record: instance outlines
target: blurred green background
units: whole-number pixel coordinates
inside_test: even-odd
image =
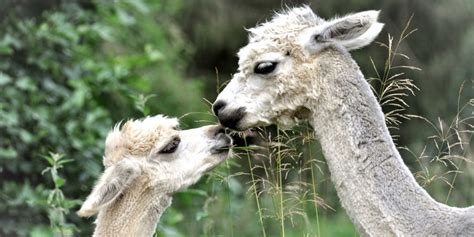
[[[90,236],[93,230],[93,219],[80,219],[75,213],[103,169],[101,162],[106,134],[113,124],[122,120],[157,113],[180,117],[183,129],[216,122],[209,111],[220,85],[231,77],[237,66],[236,51],[248,42],[245,29],[265,20],[282,7],[309,4],[316,13],[324,18],[370,9],[382,9],[380,22],[386,23],[377,41],[387,42],[387,34],[398,36],[412,14],[411,27],[419,29],[402,43],[399,50],[411,58],[396,63],[418,66],[423,71],[410,71],[406,73],[421,90],[405,100],[410,106],[408,113],[425,117],[432,125],[421,119],[409,119],[393,130],[399,146],[409,148],[410,152],[402,150],[405,161],[422,185],[439,201],[458,206],[474,205],[473,129],[474,79],[474,0],[383,0],[337,0],[292,1],[250,0],[233,1],[229,0],[118,0],[114,1],[70,0],[0,0],[0,236]],[[172,207],[167,210],[158,227],[156,236],[260,236],[264,233],[269,236],[355,236],[355,230],[340,206],[316,141],[291,142],[291,158],[283,162],[290,166],[280,188],[272,189],[265,186],[275,184],[272,174],[275,163],[271,158],[249,159],[245,157],[231,159],[189,190],[176,194]],[[373,59],[378,70],[383,70],[387,50],[373,43],[370,47],[352,53],[366,77],[376,76],[369,57]],[[300,128],[286,136],[306,137],[308,129]],[[271,190],[286,190],[279,201]],[[275,207],[275,200],[286,206]]]

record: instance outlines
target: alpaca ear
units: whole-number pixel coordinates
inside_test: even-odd
[[[93,189],[91,193],[87,198],[80,209],[77,213],[79,216],[86,217],[96,214],[100,209],[114,201],[141,173],[141,169],[139,164],[136,160],[124,159],[112,166],[106,169]]]
[[[364,47],[372,42],[378,35],[383,28],[384,24],[377,22],[380,11],[370,10],[372,11],[366,11],[353,14],[340,18],[335,19],[313,28],[308,31],[306,38],[305,47],[310,53],[314,53],[327,46],[333,44],[344,46],[348,50],[352,50]]]

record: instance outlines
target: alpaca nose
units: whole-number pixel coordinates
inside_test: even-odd
[[[245,109],[246,108],[241,107],[237,109],[231,111],[228,107],[226,110],[227,103],[223,101],[219,100],[213,104],[213,111],[214,113],[217,117],[221,125],[227,128],[233,129],[235,130],[239,130],[238,126],[240,122],[245,115],[246,114]]]
[[[213,104],[212,108],[214,113],[218,118],[220,112],[225,108],[226,104],[224,101],[217,101]]]
[[[225,143],[228,144],[232,143],[232,141],[231,137],[226,134],[226,130],[223,126],[219,125],[213,125],[215,126],[211,127],[211,136],[213,136],[213,138],[217,140],[221,140]]]
[[[220,125],[210,125],[208,129],[208,136],[212,138],[216,138],[217,137],[221,134],[225,134],[226,132],[226,128]]]
[[[220,134],[226,134],[226,129],[223,127],[219,125],[218,126],[217,128],[216,126],[215,134],[213,135],[218,136]]]

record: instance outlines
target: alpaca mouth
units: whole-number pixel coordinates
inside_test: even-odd
[[[229,134],[232,139],[232,147],[245,147],[254,144],[254,137],[255,139],[258,135],[258,133],[253,129],[247,129],[249,130],[241,131],[233,131]]]
[[[217,144],[211,148],[211,153],[213,154],[217,154],[226,152],[230,152],[229,151],[232,146],[233,142],[231,137],[223,133],[219,134],[216,137]]]
[[[230,150],[231,146],[230,145],[226,145],[228,146],[225,146],[214,148],[215,152],[218,153],[228,152]]]

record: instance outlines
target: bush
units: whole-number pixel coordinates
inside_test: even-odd
[[[23,236],[48,232],[48,205],[43,205],[48,198],[48,189],[53,183],[40,173],[48,165],[41,157],[51,152],[63,154],[74,162],[65,166],[62,172],[67,183],[62,188],[66,197],[83,198],[102,169],[101,160],[106,132],[119,120],[151,113],[162,113],[173,116],[180,116],[190,111],[205,111],[200,84],[195,80],[185,79],[181,71],[188,62],[183,59],[191,49],[182,38],[170,17],[180,2],[167,5],[142,1],[120,1],[115,4],[102,4],[80,1],[63,1],[34,17],[25,17],[22,11],[12,11],[1,24],[2,32],[0,40],[0,87],[2,92],[0,98],[0,169],[1,175],[0,236]],[[92,226],[70,213],[67,218],[78,224],[83,234],[90,234]],[[184,117],[185,122],[190,123],[201,116]],[[153,93],[155,97],[147,96]]]

